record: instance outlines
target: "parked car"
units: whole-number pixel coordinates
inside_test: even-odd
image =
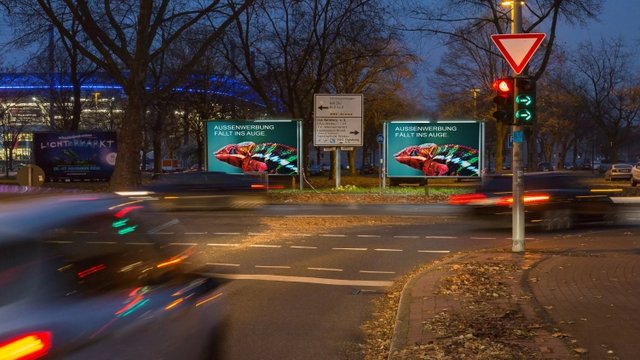
[[[599,174],[605,174],[607,170],[611,167],[611,164],[607,162],[602,162],[601,160],[596,166],[597,169]]]
[[[631,173],[630,184],[632,186],[637,186],[640,181],[640,162],[632,166]]]
[[[537,170],[540,171],[553,171],[554,169],[554,168],[551,164],[551,163],[546,162],[542,162],[537,165]]]
[[[172,246],[156,232],[167,219],[137,203],[133,204],[127,199],[110,195],[86,194],[48,194],[21,199],[17,195],[0,205],[0,359],[33,359],[41,357],[64,359],[210,358],[216,354],[211,345],[224,319],[222,290],[213,279],[190,273],[185,262],[192,262],[194,253],[192,246]]]
[[[623,163],[618,163],[611,165],[611,167],[605,171],[604,179],[609,181],[616,180],[630,180],[632,176],[631,172],[632,170],[632,165]]]
[[[545,231],[572,228],[576,223],[596,221],[612,221],[616,216],[614,204],[608,194],[603,192],[593,193],[588,185],[580,177],[564,172],[550,172],[546,173],[531,173],[524,176],[524,193],[523,200],[525,208],[525,224],[532,226],[536,226]],[[513,179],[511,175],[487,175],[473,193],[449,196],[449,204],[466,206],[469,216],[484,224],[506,224],[511,222],[513,201],[512,194],[512,185]]]
[[[229,174],[222,172],[186,172],[188,173],[156,174],[151,182],[141,187],[142,192],[132,194],[147,199],[156,209],[168,211],[179,210],[243,209],[259,207],[267,203],[267,186],[259,176],[244,174]]]

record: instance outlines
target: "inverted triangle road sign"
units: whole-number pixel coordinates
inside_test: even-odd
[[[496,45],[515,73],[520,74],[526,66],[542,42],[545,37],[545,33],[518,33],[516,34],[497,34],[491,35],[491,39]]]

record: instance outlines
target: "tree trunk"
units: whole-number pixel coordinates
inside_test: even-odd
[[[141,81],[142,86],[138,86],[129,93],[129,101],[125,112],[125,116],[118,133],[118,151],[119,155],[117,159],[115,169],[110,181],[110,188],[112,191],[123,190],[130,190],[133,188],[138,187],[141,183],[140,158],[139,154],[143,144],[142,125],[144,118],[144,85]]]

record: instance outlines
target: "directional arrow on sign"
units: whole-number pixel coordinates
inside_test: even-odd
[[[526,66],[542,42],[546,35],[543,33],[518,33],[516,34],[497,34],[491,35],[491,39],[496,45],[515,73],[520,74]]]
[[[317,108],[320,110],[329,109],[329,107],[321,105]]]

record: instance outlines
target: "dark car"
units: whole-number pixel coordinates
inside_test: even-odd
[[[576,223],[602,221],[612,221],[616,215],[615,208],[613,202],[607,193],[593,190],[578,176],[562,172],[549,172],[545,173],[530,173],[524,175],[524,190],[523,201],[525,209],[525,224],[536,226],[546,231],[570,228]],[[484,222],[505,224],[512,219],[512,186],[513,180],[511,175],[491,175],[484,178],[482,183],[474,193],[454,195],[449,198],[450,204],[467,206],[470,216]]]
[[[554,168],[551,163],[546,162],[542,162],[537,165],[537,171],[553,171],[554,169]]]
[[[260,177],[246,174],[229,174],[222,172],[187,172],[189,173],[157,174],[152,181],[141,188],[146,192],[140,195],[147,196],[154,207],[163,210],[200,210],[223,209],[243,209],[259,207],[267,202],[267,187]]]
[[[0,204],[0,359],[34,359],[39,357],[73,359],[205,358],[215,355],[213,335],[223,323],[222,291],[214,281],[189,270],[194,252],[193,246],[173,246],[157,234],[172,222],[136,203],[114,196],[90,194],[58,195],[49,194],[22,200],[13,198]]]

